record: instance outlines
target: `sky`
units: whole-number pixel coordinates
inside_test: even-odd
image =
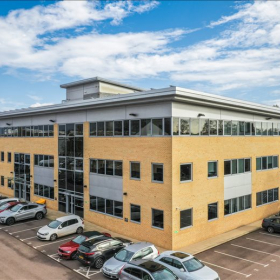
[[[269,105],[280,104],[280,1],[57,1],[0,1],[0,111],[59,103],[66,97],[65,90],[60,88],[61,84],[97,76],[122,82],[144,88],[163,88],[172,85]]]

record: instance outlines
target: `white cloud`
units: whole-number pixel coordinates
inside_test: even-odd
[[[38,96],[34,95],[26,95],[33,100],[38,101],[42,100],[42,98]]]
[[[29,106],[32,108],[39,107],[53,105],[53,103],[40,103],[38,102]]]

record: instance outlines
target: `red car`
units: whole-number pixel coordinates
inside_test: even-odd
[[[8,210],[14,206],[20,203],[21,202],[8,202],[0,206],[0,213],[6,210]]]
[[[69,242],[65,243],[60,246],[58,250],[58,256],[59,254],[60,258],[67,259],[75,259],[77,252],[78,249],[81,243],[87,240],[103,236],[111,237],[112,236],[108,233],[101,233],[97,231],[90,231],[88,232],[84,232],[83,234],[79,235]]]

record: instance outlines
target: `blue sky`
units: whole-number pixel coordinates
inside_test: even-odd
[[[0,111],[61,102],[65,97],[65,91],[58,85],[76,80],[98,76],[123,82],[146,88],[159,88],[174,85],[207,92],[271,105],[280,103],[280,1],[145,1],[74,1],[0,1]]]

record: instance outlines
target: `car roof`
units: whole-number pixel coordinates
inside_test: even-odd
[[[102,236],[104,235],[100,232],[96,231],[86,231],[88,232],[83,232],[82,235],[89,238],[89,237],[96,236]]]
[[[103,241],[113,241],[114,239],[110,237],[102,236],[92,239],[82,242],[81,246],[82,245],[86,247],[91,247],[98,244],[99,243],[101,243]]]
[[[151,273],[153,273],[159,270],[161,270],[167,268],[163,265],[159,263],[155,262],[151,260],[147,260],[139,259],[141,260],[133,261],[132,261],[128,263],[145,269]]]
[[[193,255],[190,254],[185,252],[177,251],[166,251],[162,253],[161,252],[160,256],[167,256],[171,257],[180,261],[183,261],[188,260],[193,258]]]
[[[55,220],[62,222],[67,221],[71,219],[76,219],[80,217],[76,215],[68,215],[66,216],[60,217]]]
[[[144,248],[154,246],[154,244],[147,242],[140,242],[133,244],[126,247],[125,249],[132,252],[136,252]]]

